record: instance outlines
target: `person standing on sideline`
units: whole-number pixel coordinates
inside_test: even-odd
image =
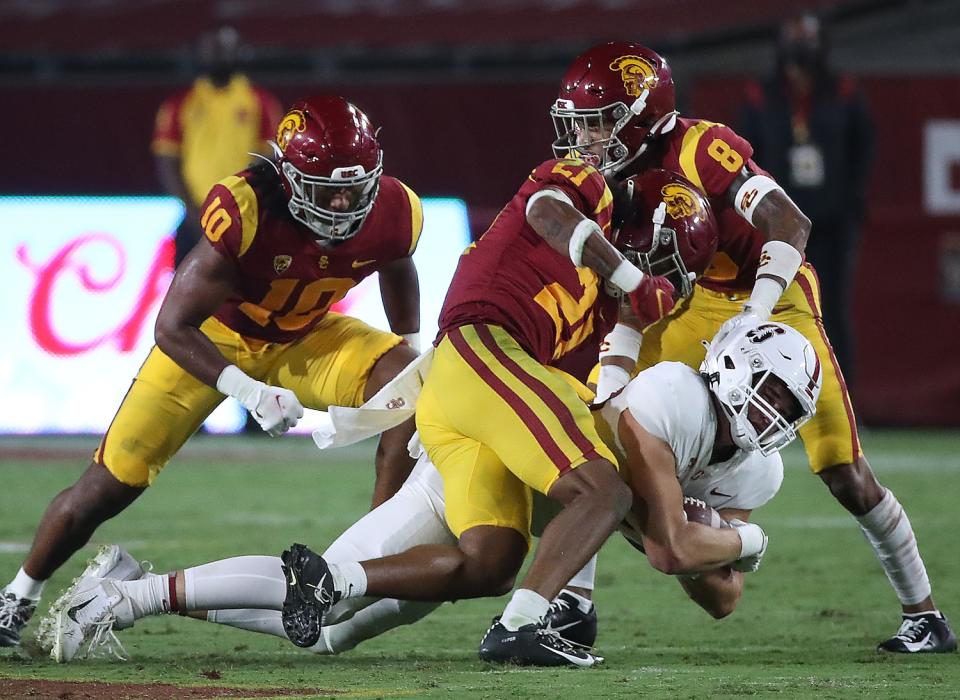
[[[819,20],[810,14],[788,20],[781,26],[775,73],[762,84],[750,84],[742,109],[739,131],[754,147],[754,160],[765,167],[813,223],[805,253],[818,272],[823,296],[830,301],[823,308],[823,321],[848,384],[853,383],[855,347],[851,314],[852,290],[860,230],[866,210],[866,194],[873,157],[873,127],[866,101],[850,77],[836,74],[829,68],[827,43]]]
[[[275,127],[281,116],[281,106],[276,97],[250,82],[248,78],[237,70],[240,41],[238,33],[231,27],[223,27],[200,37],[196,52],[199,75],[191,87],[176,93],[164,101],[157,114],[151,149],[154,155],[159,180],[165,193],[182,200],[186,208],[186,215],[176,234],[175,266],[179,264],[202,236],[199,220],[199,207],[214,184],[223,178],[246,167],[252,159],[250,152],[270,153],[267,143],[273,136]]]

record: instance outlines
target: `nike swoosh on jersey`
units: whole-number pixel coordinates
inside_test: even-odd
[[[715,488],[711,488],[710,494],[715,496],[729,498],[733,498],[733,495],[727,494],[719,491]]]
[[[371,259],[367,260],[356,260],[352,261],[351,265],[354,269],[358,268],[374,263],[377,259]]]
[[[919,641],[915,642],[911,642],[904,640],[902,640],[905,647],[911,652],[917,652],[923,649],[928,643],[931,638],[932,633],[928,632],[924,638]]]
[[[96,599],[96,595],[86,601],[72,607],[68,609],[67,613],[68,617],[74,621],[75,623],[80,624],[76,617],[76,613],[77,613],[88,605]]]

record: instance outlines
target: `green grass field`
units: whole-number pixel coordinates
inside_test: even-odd
[[[688,600],[676,583],[653,569],[616,535],[603,550],[598,573],[599,646],[608,663],[597,670],[535,670],[489,667],[476,659],[477,645],[492,616],[501,610],[506,598],[462,602],[444,607],[417,625],[396,630],[338,658],[315,657],[277,639],[176,617],[149,618],[121,636],[132,659],[124,664],[100,659],[59,666],[29,649],[0,652],[0,696],[4,679],[56,679],[193,686],[291,689],[294,696],[504,698],[713,697],[923,698],[960,696],[960,655],[893,658],[875,653],[874,646],[899,625],[899,606],[857,525],[808,471],[796,445],[786,453],[787,473],[781,494],[756,516],[772,541],[760,572],[750,576],[740,607],[728,620],[714,621]],[[307,439],[195,438],[137,504],[96,533],[87,555],[100,543],[119,542],[161,571],[244,553],[278,553],[295,539],[322,548],[365,511],[372,485],[372,444],[326,456],[314,451]],[[863,444],[881,480],[895,490],[914,524],[939,605],[960,622],[960,555],[957,508],[960,491],[960,432],[868,432]],[[47,501],[80,474],[95,440],[0,440],[0,586],[15,573]],[[48,585],[47,602],[82,568],[85,557],[77,556]],[[183,688],[167,697],[187,696]]]

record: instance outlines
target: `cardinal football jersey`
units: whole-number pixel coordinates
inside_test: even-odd
[[[224,303],[214,317],[240,335],[270,342],[289,342],[306,335],[351,288],[386,264],[414,253],[422,228],[421,202],[415,193],[394,177],[382,176],[374,205],[357,234],[343,243],[321,246],[315,234],[290,216],[279,177],[271,167],[253,168],[222,180],[212,188],[201,208],[201,225],[209,243],[236,266],[240,285],[239,296]]]
[[[751,160],[753,149],[751,144],[725,125],[699,119],[678,118],[676,127],[666,135],[667,145],[659,167],[684,175],[709,199],[718,222],[719,232],[718,251],[699,283],[709,289],[722,292],[751,290],[753,286],[765,236],[741,216],[729,201],[727,192],[745,165],[754,174],[770,175]]]
[[[612,195],[602,174],[582,160],[547,160],[535,169],[482,237],[464,251],[446,297],[440,317],[438,342],[450,329],[469,324],[494,324],[502,327],[541,364],[555,366],[584,382],[596,361],[600,343],[616,321],[617,301],[605,292],[602,280],[588,267],[575,267],[566,254],[557,252],[526,221],[526,207],[529,196],[548,187],[562,191],[579,211],[597,223],[609,238],[613,204]]]

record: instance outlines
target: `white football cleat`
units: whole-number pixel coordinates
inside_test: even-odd
[[[109,579],[95,579],[91,578],[82,579],[82,592],[66,602],[54,621],[53,643],[50,655],[58,663],[69,662],[78,655],[84,657],[110,654],[120,660],[126,660],[126,652],[113,631],[132,627],[135,622],[131,600],[119,589],[117,581]]]
[[[48,612],[40,621],[36,638],[42,649],[52,652],[56,630],[57,618],[68,602],[99,584],[99,579],[106,578],[118,580],[138,580],[146,575],[145,568],[149,569],[149,564],[142,565],[118,544],[102,545],[96,555],[89,560],[85,569],[57,599],[50,607]]]

